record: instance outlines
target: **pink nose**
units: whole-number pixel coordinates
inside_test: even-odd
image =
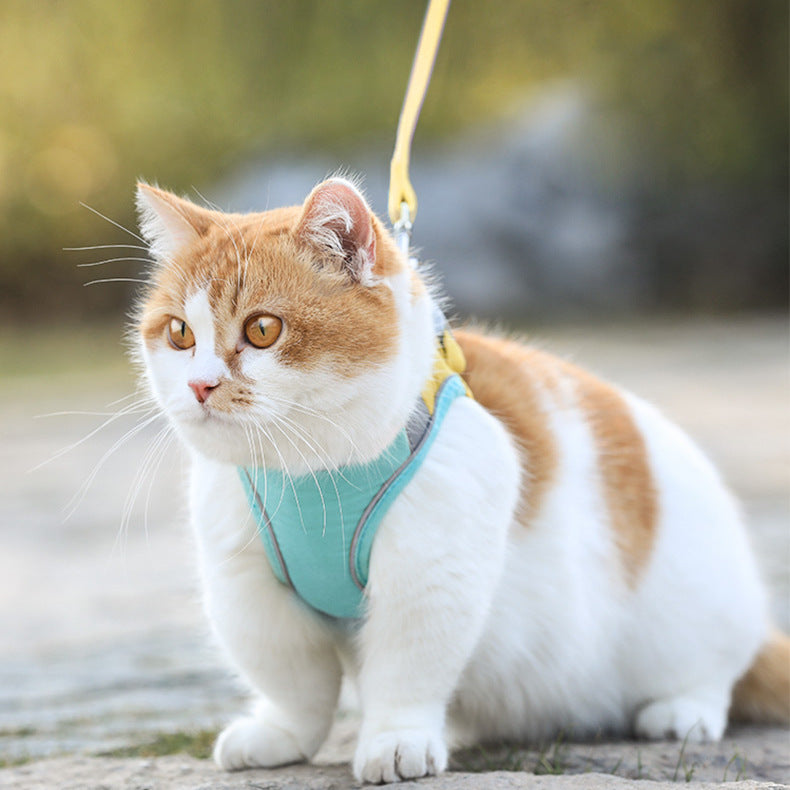
[[[202,404],[206,401],[210,393],[218,386],[218,382],[213,383],[203,380],[197,380],[193,381],[189,381],[188,384],[193,391],[198,402]]]

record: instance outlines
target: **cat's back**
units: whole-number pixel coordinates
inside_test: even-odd
[[[699,542],[699,552],[710,539],[742,548],[740,518],[730,496],[712,465],[694,443],[651,405],[559,357],[515,340],[466,329],[455,333],[468,362],[465,377],[477,401],[503,422],[519,446],[524,470],[519,524],[529,530],[550,519],[567,519],[571,509],[576,520],[589,519],[605,531],[616,550],[623,579],[635,589],[661,548],[673,550],[675,540]]]
[[[643,560],[656,525],[658,510],[657,486],[645,432],[648,427],[637,412],[636,400],[579,367],[549,353],[516,340],[463,329],[456,334],[467,360],[466,379],[477,400],[504,423],[515,439],[521,451],[527,479],[521,517],[528,522],[537,518],[545,508],[551,491],[559,486],[578,485],[582,479],[597,478],[608,515],[621,543],[636,564]],[[570,464],[570,456],[578,460]]]

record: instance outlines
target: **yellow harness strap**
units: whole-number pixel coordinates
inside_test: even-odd
[[[465,357],[461,348],[450,331],[449,327],[445,326],[442,334],[437,337],[437,349],[432,376],[427,381],[422,391],[421,397],[431,415],[434,411],[436,394],[444,381],[453,374],[458,374],[464,386],[467,397],[473,397],[472,392],[464,380],[462,375],[466,367]]]

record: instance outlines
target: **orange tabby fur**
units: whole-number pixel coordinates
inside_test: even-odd
[[[298,240],[298,224],[303,213],[303,207],[282,208],[259,214],[226,214],[202,209],[165,191],[140,185],[170,205],[194,227],[198,236],[186,255],[176,257],[172,265],[156,270],[141,324],[143,337],[150,345],[160,339],[171,316],[177,315],[190,290],[201,284],[208,284],[210,298],[220,311],[218,326],[235,327],[237,314],[245,315],[265,305],[267,310],[283,318],[286,329],[276,348],[281,361],[305,368],[319,364],[331,364],[336,372],[352,371],[360,363],[374,364],[392,356],[396,339],[395,303],[389,287],[380,284],[363,290],[351,289],[345,276],[316,268],[311,249]],[[372,218],[378,253],[374,274],[392,274],[400,264],[392,241],[376,218]],[[226,362],[235,363],[236,338],[217,338],[221,346],[229,350]],[[306,328],[319,325],[323,330],[319,335],[312,331],[306,342]],[[245,289],[239,289],[240,270],[245,280]],[[253,261],[247,269],[242,262],[249,258]]]
[[[525,469],[520,510],[522,520],[528,522],[539,513],[544,498],[551,484],[557,465],[557,450],[547,417],[541,405],[539,389],[551,375],[551,358],[514,342],[488,335],[484,336],[467,330],[456,330],[455,336],[466,357],[467,367],[464,376],[476,400],[502,421],[516,440],[524,457],[523,465]]]
[[[505,422],[521,448],[527,473],[521,509],[523,523],[528,523],[538,515],[544,498],[551,485],[557,462],[557,452],[546,414],[541,404],[541,393],[555,402],[562,402],[561,382],[571,383],[578,404],[586,415],[597,449],[603,491],[628,582],[633,586],[648,560],[655,535],[658,506],[644,441],[623,398],[611,387],[583,370],[550,355],[509,340],[459,330],[456,335],[467,359],[468,367],[465,377],[479,402]]]
[[[735,720],[752,722],[790,725],[790,637],[774,629],[750,668],[734,687],[730,717]]]
[[[635,585],[640,572],[647,564],[655,537],[658,512],[658,503],[643,436],[635,424],[625,401],[615,389],[575,366],[563,362],[562,371],[577,381],[580,404],[590,425],[597,448],[600,471],[611,522],[629,583]]]

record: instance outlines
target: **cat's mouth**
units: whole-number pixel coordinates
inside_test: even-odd
[[[190,409],[188,413],[181,418],[194,424],[205,424],[218,423],[228,425],[235,425],[239,422],[236,416],[211,406],[207,403],[202,403],[195,409]]]

